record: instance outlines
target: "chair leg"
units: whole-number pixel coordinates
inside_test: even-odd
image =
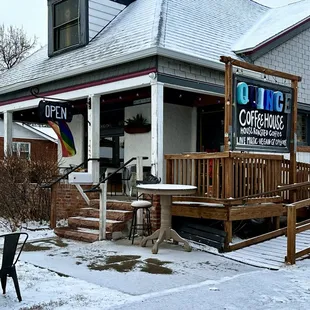
[[[23,301],[22,300],[19,286],[16,270],[14,266],[13,269],[11,273],[11,276],[13,280],[16,292],[19,302]]]
[[[3,294],[6,294],[6,288],[7,278],[7,274],[5,274],[1,276],[1,287],[2,285]]]
[[[132,222],[131,223],[129,234],[129,240],[131,240],[133,227],[135,215],[135,210],[133,210]]]
[[[132,239],[132,244],[134,243],[134,239],[137,232],[137,209],[135,209],[134,212],[133,226]]]
[[[132,237],[132,245],[134,242],[134,238],[136,230],[137,213],[137,211],[135,208],[133,211],[133,216],[130,230],[129,237],[129,241]]]

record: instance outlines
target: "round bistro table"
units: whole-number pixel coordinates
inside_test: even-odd
[[[160,229],[156,230],[153,234],[149,236],[144,238],[141,242],[141,246],[145,247],[148,240],[152,240],[157,239],[152,249],[152,254],[157,254],[159,244],[166,240],[172,239],[174,241],[183,243],[185,251],[191,251],[191,248],[188,242],[180,236],[176,231],[171,228],[171,215],[172,195],[188,195],[196,193],[197,187],[189,185],[165,184],[142,184],[137,186],[138,191],[145,194],[160,195],[161,213],[161,220]]]

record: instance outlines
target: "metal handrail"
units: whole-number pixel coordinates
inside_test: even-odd
[[[70,174],[78,169],[84,165],[89,161],[100,161],[100,158],[89,158],[88,160],[82,163],[77,166],[74,167],[66,173],[55,180],[51,183],[40,186],[42,188],[49,188],[63,179],[64,179]]]
[[[123,165],[113,172],[108,176],[101,180],[100,182],[90,189],[86,190],[83,191],[86,192],[97,192],[101,190],[99,188],[101,183],[104,183],[109,179],[116,174],[126,166],[133,161],[136,160],[136,157],[132,157],[132,158],[123,164]],[[142,157],[143,161],[144,160],[148,159],[148,157]],[[104,173],[100,176],[100,180],[104,175],[105,173]]]

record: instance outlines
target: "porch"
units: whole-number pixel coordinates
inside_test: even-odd
[[[202,228],[197,230],[197,224],[180,227],[184,235],[193,240],[205,243],[226,251],[237,249],[237,245],[232,245],[233,229],[233,222],[257,219],[267,219],[268,231],[280,229],[280,217],[286,216],[286,204],[292,201],[297,201],[309,198],[310,194],[307,186],[289,190],[291,186],[286,187],[290,182],[290,160],[285,159],[283,155],[238,153],[239,152],[223,152],[221,153],[195,153],[166,155],[166,183],[193,185],[197,186],[197,196],[173,197],[172,215],[177,219],[185,219],[189,222],[194,219],[221,221],[225,235],[223,244],[218,231],[209,231]],[[309,181],[310,164],[297,163],[297,183]],[[308,209],[304,207],[298,210],[298,217],[308,217]],[[240,242],[239,248],[252,244],[251,242],[245,243]]]

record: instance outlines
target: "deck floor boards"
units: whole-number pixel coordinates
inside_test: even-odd
[[[232,252],[222,253],[221,255],[228,258],[244,263],[259,267],[277,270],[285,266],[285,259],[287,248],[287,240],[286,236],[281,236],[276,238],[240,249]],[[300,251],[309,247],[310,247],[310,232],[308,231],[306,232],[302,232],[297,234],[296,239],[296,252]]]

